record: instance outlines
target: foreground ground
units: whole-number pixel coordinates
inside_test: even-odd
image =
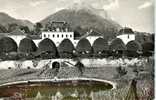
[[[100,100],[121,100],[125,98],[131,86],[130,85],[133,79],[137,80],[137,85],[136,83],[138,98],[139,96],[140,100],[146,100],[150,98],[150,95],[152,98],[153,88],[153,61],[154,63],[153,58],[151,59],[150,57],[149,61],[147,61],[140,66],[132,65],[134,66],[124,66],[124,68],[126,72],[126,74],[119,73],[121,72],[117,70],[117,67],[119,66],[112,66],[104,65],[101,67],[93,67],[95,66],[89,67],[85,67],[83,71],[83,73],[81,73],[79,69],[75,67],[70,67],[65,64],[62,66],[56,76],[56,71],[50,68],[48,69],[43,68],[37,69],[13,69],[5,70],[7,69],[0,70],[0,84],[17,81],[37,79],[53,79],[56,77],[61,79],[62,78],[75,78],[79,77],[88,78],[93,78],[102,79],[110,81],[117,83],[117,89],[109,91],[104,92],[101,97],[102,99]],[[128,99],[126,100],[130,100],[132,99]]]

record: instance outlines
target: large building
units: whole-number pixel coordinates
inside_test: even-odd
[[[51,21],[50,26],[47,30],[42,32],[42,39],[48,38],[52,40],[53,40],[54,43],[58,46],[61,42],[62,41],[65,39],[68,39],[72,41],[73,43],[74,39],[74,32],[70,29],[69,25],[65,22],[58,22],[54,21],[56,22],[52,22]]]
[[[131,28],[128,28],[126,27],[122,29],[118,32],[117,37],[118,38],[120,38],[124,43],[125,44],[126,44],[130,41],[135,40],[135,34]]]

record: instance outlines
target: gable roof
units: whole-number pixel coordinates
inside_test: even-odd
[[[85,38],[89,36],[103,36],[102,33],[98,32],[99,31],[93,30],[91,28],[91,30],[81,37],[81,39]]]
[[[121,29],[120,29],[117,35],[128,34],[134,34],[133,30],[130,28],[126,27]]]

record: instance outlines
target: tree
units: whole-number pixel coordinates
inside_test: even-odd
[[[28,27],[29,26],[20,26],[20,29],[24,31],[24,33],[29,33],[30,34],[31,33]]]
[[[146,43],[142,44],[143,52],[143,56],[151,56],[154,52],[154,43],[150,42],[144,42]]]
[[[85,68],[84,65],[85,64],[83,64],[79,61],[78,61],[75,66],[77,69],[78,67],[78,69],[80,72],[82,76]]]
[[[41,28],[43,28],[43,25],[41,23],[37,22],[35,26],[34,34],[36,35],[40,35],[41,33]]]
[[[37,22],[36,25],[37,28],[42,28],[43,27],[41,23],[39,22]]]
[[[126,75],[127,73],[126,69],[120,66],[116,68],[117,74],[118,72],[119,77]]]
[[[7,28],[2,25],[0,25],[0,33],[7,33],[8,30],[6,29]]]
[[[11,32],[17,29],[18,27],[19,29],[19,25],[15,23],[11,23],[13,24],[9,24],[8,31],[9,32]]]
[[[52,30],[51,23],[50,22],[46,24],[44,29],[45,31]]]

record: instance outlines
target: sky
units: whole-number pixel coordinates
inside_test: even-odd
[[[102,9],[106,11],[114,21],[118,22],[121,26],[125,27],[129,27],[136,31],[147,32],[154,32],[154,0],[0,0],[0,12],[4,12],[15,18],[20,19],[24,19],[29,20],[34,23],[35,23],[56,12],[62,9],[67,8],[74,4],[79,3],[77,4],[89,5],[96,9]]]

